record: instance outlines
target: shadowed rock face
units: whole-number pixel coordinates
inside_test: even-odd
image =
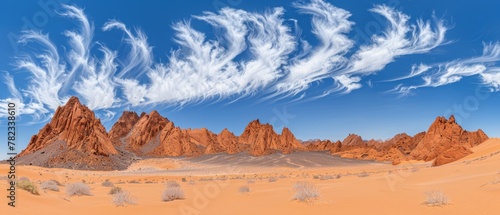
[[[139,119],[127,136],[126,140],[125,140],[127,148],[128,149],[135,152],[140,152],[142,147],[143,146],[153,140],[165,126],[165,125],[171,121],[163,117],[156,111],[152,111],[149,115],[144,113],[142,113]]]
[[[488,136],[481,130],[474,132],[465,131],[462,127],[455,122],[454,116],[451,116],[448,120],[443,117],[438,117],[429,128],[425,135],[415,148],[410,155],[412,159],[428,161],[434,160],[445,152],[448,160],[455,158],[459,159],[469,154],[466,149],[473,147],[482,143],[488,139]],[[448,152],[447,151],[453,148],[454,150]],[[452,152],[454,155],[450,156]]]
[[[112,127],[109,133],[109,137],[115,145],[120,143],[120,138],[127,136],[139,119],[139,117],[136,112],[128,111],[124,111],[121,116],[118,120]]]
[[[72,162],[76,165],[85,166],[85,163],[94,163],[100,161],[96,169],[108,169],[113,167],[108,156],[118,154],[117,150],[113,146],[104,127],[91,110],[80,103],[77,97],[71,97],[64,106],[58,107],[51,121],[40,130],[38,134],[32,137],[26,149],[22,151],[19,155],[22,164],[23,158],[38,152],[49,156],[44,156],[46,159],[39,160],[40,165],[62,166]],[[56,142],[60,145],[56,148],[50,146]],[[88,168],[93,169],[93,167]]]

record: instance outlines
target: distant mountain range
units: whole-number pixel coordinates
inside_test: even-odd
[[[270,124],[263,124],[258,120],[251,121],[239,137],[225,128],[218,135],[205,128],[197,129],[182,129],[175,126],[173,122],[162,116],[156,110],[148,114],[143,112],[139,116],[136,112],[125,111],[108,133],[100,121],[90,109],[80,103],[77,97],[71,97],[65,105],[57,109],[51,121],[32,137],[26,149],[18,155],[18,162],[22,164],[39,166],[91,170],[119,170],[124,169],[136,160],[151,157],[182,156],[197,156],[207,154],[225,153],[229,154],[242,153],[247,153],[254,156],[261,156],[278,152],[287,154],[299,151],[326,151],[332,154],[347,158],[382,161],[389,161],[396,165],[405,160],[416,160],[433,161],[433,166],[438,166],[452,162],[472,153],[471,148],[487,140],[488,136],[480,129],[474,132],[465,131],[461,126],[456,123],[453,115],[448,119],[439,116],[426,131],[410,136],[404,133],[398,134],[386,141],[364,140],[359,135],[351,134],[342,141],[314,140],[304,142],[297,140],[291,131],[285,127],[278,135]]]

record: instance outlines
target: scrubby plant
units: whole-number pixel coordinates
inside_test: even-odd
[[[166,186],[169,187],[180,187],[180,184],[178,182],[174,181],[167,181]]]
[[[121,191],[119,192],[114,194],[113,197],[112,203],[117,206],[120,206],[133,205],[137,204],[136,199],[132,197],[128,191]]]
[[[113,187],[114,186],[113,182],[109,181],[110,180],[106,180],[100,184],[105,187]]]
[[[55,181],[51,180],[47,180],[49,181],[45,181],[40,184],[40,186],[42,190],[46,190],[59,191],[59,189],[58,185]]]
[[[72,196],[79,195],[77,196],[88,195],[92,195],[90,191],[90,189],[85,183],[79,182],[75,182],[77,183],[72,183],[67,185],[66,190],[67,195]]]
[[[116,194],[120,192],[122,192],[122,188],[120,187],[112,187],[109,192],[108,194],[112,195]]]
[[[162,194],[162,200],[165,201],[171,201],[184,198],[184,193],[178,183],[174,181],[169,181],[168,180],[167,185],[163,193]]]
[[[368,177],[369,175],[369,173],[365,172],[361,172],[363,173],[359,173],[358,176],[359,177]]]
[[[25,177],[23,177],[16,181],[16,187],[21,188],[19,189],[25,190],[35,195],[39,195],[38,187],[32,182],[27,178]]]
[[[442,206],[446,205],[450,203],[450,201],[448,197],[443,191],[436,190],[433,190],[425,192],[425,198],[423,203],[428,206]]]
[[[255,180],[253,179],[248,179],[247,182],[248,184],[252,184],[255,183]]]
[[[270,177],[269,179],[268,177],[268,182],[275,182],[278,180],[274,177]]]
[[[248,185],[244,185],[239,187],[239,192],[242,193],[249,193],[250,191],[250,189]]]
[[[196,183],[196,181],[192,180],[191,179],[188,183],[190,184],[188,185],[195,185]]]
[[[308,203],[313,201],[317,199],[320,195],[318,188],[314,185],[306,181],[299,181],[294,184],[293,188],[295,192],[295,193],[292,198],[293,200],[297,200],[301,202],[305,202]]]

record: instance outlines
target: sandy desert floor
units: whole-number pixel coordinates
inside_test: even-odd
[[[7,194],[8,182],[4,176],[0,182],[3,197],[0,206],[1,214],[123,214],[218,214],[377,214],[500,214],[500,139],[494,138],[473,149],[475,153],[454,163],[438,167],[430,167],[431,163],[415,162],[406,162],[395,167],[390,164],[342,159],[323,153],[295,153],[291,155],[282,155],[278,154],[261,157],[252,157],[244,155],[215,155],[192,158],[168,158],[143,160],[130,166],[127,170],[107,172],[52,169],[30,166],[17,166],[17,177],[27,177],[38,185],[44,180],[57,180],[63,184],[58,192],[40,190],[40,195],[35,195],[23,190],[17,190],[17,200],[15,209],[7,206]],[[320,195],[316,200],[305,203],[291,199],[294,194],[293,185],[299,181],[308,181],[318,188]],[[105,179],[130,192],[136,205],[117,206],[112,203],[113,196],[108,194],[111,188],[100,185]],[[185,195],[185,199],[163,202],[161,196],[167,181],[178,181]],[[68,196],[65,191],[67,183],[83,181],[90,186],[92,196]],[[423,203],[426,198],[426,191],[437,190],[443,192],[450,200],[449,204],[442,206],[429,206]],[[9,166],[1,164],[0,173],[6,176]],[[251,192],[242,193],[239,189],[247,185]]]

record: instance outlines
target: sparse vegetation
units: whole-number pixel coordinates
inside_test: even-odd
[[[239,187],[239,192],[242,193],[249,193],[250,191],[250,189],[248,185],[244,185]]]
[[[25,177],[21,177],[16,183],[16,187],[21,188],[19,189],[25,190],[35,195],[39,195],[38,187],[32,182],[27,178]]]
[[[169,187],[180,187],[180,184],[178,182],[174,181],[167,181],[166,186]]]
[[[191,179],[188,183],[190,184],[188,185],[195,185],[196,183],[196,181],[192,180]]]
[[[113,194],[113,198],[112,203],[117,206],[120,206],[133,205],[137,204],[136,200],[132,197],[128,191],[120,191],[120,192]]]
[[[253,179],[248,179],[247,182],[248,184],[252,184],[255,183],[255,180]]]
[[[423,203],[428,206],[443,206],[449,204],[450,201],[447,195],[442,191],[437,190],[433,190],[425,193],[425,198]]]
[[[165,201],[171,201],[184,198],[184,193],[177,182],[173,181],[176,183],[167,183],[167,184],[166,188],[162,194],[162,200]]]
[[[110,180],[105,180],[101,185],[105,187],[114,187],[114,186],[113,182],[109,181]]]
[[[299,181],[294,184],[293,189],[295,190],[295,194],[293,196],[293,200],[297,200],[301,202],[305,202],[308,203],[313,201],[317,199],[320,195],[318,188],[314,185],[308,182],[304,181]]]
[[[365,172],[361,172],[363,173],[359,173],[358,176],[359,177],[368,177],[369,175],[369,173]]]
[[[182,182],[187,182],[186,178],[182,178],[182,180],[181,178]]]
[[[72,183],[67,185],[66,190],[67,195],[72,196],[79,195],[77,196],[88,195],[92,195],[90,191],[90,189],[85,183],[79,182],[75,182],[77,183]]]
[[[270,177],[269,179],[268,177],[268,182],[276,182],[277,180],[278,179],[274,177]]]
[[[49,181],[45,181],[40,184],[40,188],[43,190],[46,190],[59,191],[59,188],[56,182],[52,180],[47,180]]]
[[[499,184],[500,182],[500,178],[497,177],[494,179],[493,180],[491,183],[492,184]]]
[[[114,187],[110,189],[109,194],[112,195],[122,192],[122,188],[120,187]]]

